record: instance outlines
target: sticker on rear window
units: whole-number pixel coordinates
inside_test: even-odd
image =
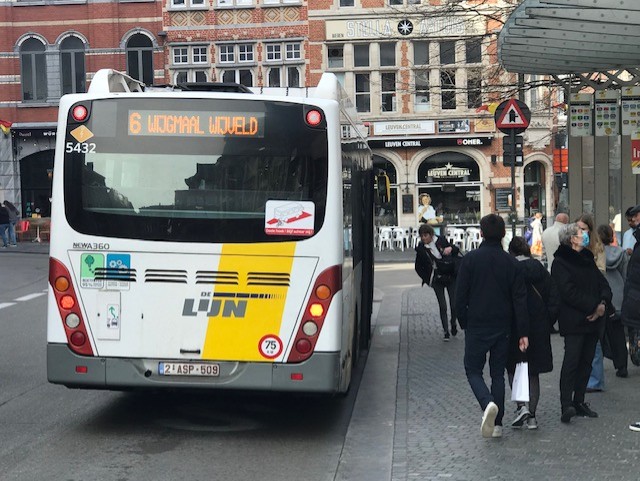
[[[315,206],[314,202],[304,201],[270,200],[266,202],[265,211],[265,233],[269,235],[289,235],[310,236],[314,234],[314,228]]]

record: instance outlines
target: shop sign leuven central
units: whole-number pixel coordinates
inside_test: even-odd
[[[427,175],[429,177],[441,179],[467,177],[471,175],[470,169],[465,167],[454,167],[451,163],[447,163],[444,167],[429,169]]]

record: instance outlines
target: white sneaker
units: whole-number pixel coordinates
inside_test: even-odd
[[[503,434],[503,430],[502,426],[498,425],[495,425],[493,430],[492,437],[493,438],[501,438]]]
[[[498,412],[498,407],[494,402],[490,402],[486,407],[483,414],[481,426],[481,433],[484,438],[488,438],[492,437],[495,425],[495,420],[497,416]]]
[[[530,413],[526,406],[522,406],[516,410],[516,417],[511,425],[514,428],[521,428],[530,417]]]
[[[530,416],[527,420],[527,428],[530,430],[534,430],[538,428],[537,420],[536,420],[535,416]]]
[[[640,432],[640,422],[636,422],[636,423],[629,425],[629,429],[636,432]]]

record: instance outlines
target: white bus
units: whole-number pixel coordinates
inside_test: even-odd
[[[346,107],[345,97],[334,74],[325,74],[315,89],[280,92],[280,96],[256,92],[231,84],[186,84],[181,86],[148,88],[118,71],[98,71],[87,93],[61,97],[53,181],[47,337],[48,381],[72,387],[103,389],[170,388],[238,389],[338,393],[347,391],[359,350],[368,348],[373,290],[373,181],[371,153]]]

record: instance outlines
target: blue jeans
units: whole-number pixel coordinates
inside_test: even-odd
[[[605,385],[604,370],[604,364],[603,353],[600,341],[597,342],[596,348],[594,357],[592,363],[591,372],[587,386],[587,388],[592,389],[604,390]]]
[[[504,375],[509,343],[509,334],[507,330],[499,331],[492,329],[467,329],[465,333],[465,348],[464,363],[466,375],[471,388],[483,411],[490,402],[494,402],[499,409],[496,419],[496,424],[501,426],[504,413],[505,395],[505,382]],[[489,353],[489,363],[491,382],[491,390],[486,384],[483,377],[483,371],[486,361],[486,354]]]
[[[17,244],[16,236],[16,232],[15,228],[16,224],[17,221],[10,221],[8,229],[9,237],[10,244],[15,245]]]
[[[0,224],[0,235],[2,238],[4,248],[5,247],[9,246],[8,245],[7,231],[9,227],[10,224]]]

